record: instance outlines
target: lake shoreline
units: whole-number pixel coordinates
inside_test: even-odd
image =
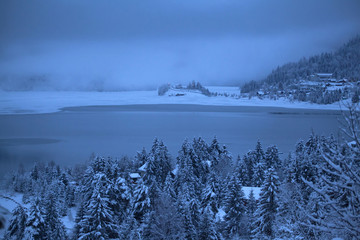
[[[58,112],[227,112],[242,113],[240,112],[249,113],[256,113],[263,112],[271,114],[305,114],[314,115],[318,114],[341,115],[341,110],[317,109],[288,108],[284,107],[270,106],[223,106],[211,105],[189,104],[130,104],[128,105],[102,105],[80,106],[76,106],[60,108]]]
[[[156,109],[158,105],[170,106],[179,105],[189,105],[189,108],[200,108],[196,106],[205,106],[204,108],[211,106],[217,111],[224,111],[216,109],[222,108],[226,109],[237,108],[268,108],[287,109],[300,109],[304,111],[311,110],[339,111],[343,108],[346,109],[347,101],[343,102],[339,102],[327,105],[314,104],[306,102],[292,102],[285,98],[281,98],[276,100],[254,98],[237,98],[221,96],[212,97],[208,97],[201,94],[190,93],[187,95],[179,97],[173,96],[158,96],[157,91],[129,91],[125,92],[1,92],[0,97],[0,115],[23,114],[41,114],[58,112],[65,109],[66,110],[76,107],[80,110],[80,108],[89,107],[93,108],[96,106],[103,108],[107,106],[114,109],[119,108],[127,108],[123,106],[137,106],[148,105]],[[225,110],[228,111],[238,111],[236,110]],[[114,106],[120,106],[115,108]]]

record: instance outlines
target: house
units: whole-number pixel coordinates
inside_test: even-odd
[[[138,179],[142,178],[141,177],[139,173],[129,173],[129,176],[132,182],[133,183],[137,183]]]
[[[332,79],[333,75],[332,73],[316,73],[315,75],[318,81],[330,81],[328,80]]]
[[[265,94],[265,92],[261,90],[260,90],[258,91],[257,92],[257,96],[264,96]]]

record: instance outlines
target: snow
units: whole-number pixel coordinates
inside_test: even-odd
[[[1,191],[0,194],[0,217],[3,215],[5,219],[5,228],[0,230],[0,239],[5,234],[5,230],[6,229],[12,215],[12,211],[16,208],[18,204],[16,203],[19,203],[26,207],[29,207],[23,204],[22,203],[22,194],[9,194],[9,193],[5,191]],[[7,198],[10,198],[14,200],[15,201],[13,201]]]
[[[69,236],[71,234],[73,229],[75,225],[76,208],[75,207],[68,210],[68,215],[61,218],[62,221]]]
[[[4,191],[0,191],[0,209],[3,208],[8,212],[5,216],[6,224],[8,223],[11,217],[12,213],[12,211],[16,208],[18,204],[17,203],[21,204],[22,206],[28,209],[30,208],[30,204],[25,204],[22,202],[23,194],[17,193],[11,193]],[[72,208],[68,210],[68,212],[67,216],[61,218],[62,221],[68,233],[72,233],[71,232],[75,224],[74,220],[76,215],[76,208]],[[4,229],[0,231],[0,240],[4,233]],[[10,198],[14,200],[15,201],[13,201],[7,198]]]
[[[141,178],[141,177],[139,173],[131,173],[129,174],[130,178],[134,179]]]
[[[141,167],[138,168],[139,171],[146,172],[148,162],[144,163]]]
[[[216,217],[215,217],[217,222],[222,221],[223,221],[226,214],[224,210],[225,209],[220,208],[219,207],[218,212],[216,215]]]
[[[242,189],[244,193],[246,198],[249,199],[250,193],[252,189],[253,191],[253,192],[255,200],[258,200],[260,196],[261,188],[259,187],[247,187],[243,186]]]
[[[240,93],[240,88],[238,87],[215,86],[205,86],[209,91],[213,93],[224,94],[233,95],[231,94],[239,95]]]
[[[18,205],[17,203],[22,204],[24,207],[29,207],[23,204],[22,203],[22,200],[23,194],[15,193],[17,194],[9,194],[8,192],[2,191],[0,193],[0,206],[6,209],[11,213]],[[7,199],[10,198],[14,200],[14,201]],[[7,197],[7,198],[2,197],[4,196]]]
[[[183,96],[158,96],[157,91],[153,90],[151,91],[135,91],[113,92],[61,92],[63,91],[53,92],[42,91],[34,92],[0,92],[0,114],[26,114],[47,113],[58,112],[62,108],[66,107],[104,105],[123,105],[146,104],[191,104],[221,106],[251,106],[274,107],[310,109],[316,109],[339,110],[341,104],[337,103],[326,105],[313,104],[304,102],[291,102],[287,99],[281,98],[277,100],[261,99],[254,97],[250,99],[246,98],[239,98],[220,96],[212,97],[208,97],[195,91],[189,91]],[[211,90],[226,92],[229,91],[229,93],[236,90],[228,87],[215,87]]]

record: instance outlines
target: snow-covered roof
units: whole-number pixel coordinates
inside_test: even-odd
[[[178,169],[178,165],[176,165],[175,169],[172,170],[172,174],[175,175],[177,175]]]
[[[332,77],[333,74],[331,73],[317,73],[315,74],[319,77]]]
[[[147,168],[147,163],[148,165],[147,161],[146,163],[142,165],[142,166],[137,169],[140,171],[145,172]]]
[[[140,174],[138,173],[129,173],[130,178],[134,179],[141,178]]]

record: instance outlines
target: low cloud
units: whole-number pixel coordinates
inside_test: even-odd
[[[91,4],[86,1],[2,1],[0,8],[0,33],[2,37],[0,41],[0,87],[5,88],[19,87],[30,90],[34,88],[77,90],[111,90],[155,88],[165,82],[184,83],[194,80],[213,85],[236,84],[253,79],[262,79],[275,67],[289,61],[295,61],[302,57],[333,50],[357,34],[360,28],[360,3],[356,1],[277,1],[216,1],[210,0],[193,3],[162,1],[140,2],[95,1]]]

